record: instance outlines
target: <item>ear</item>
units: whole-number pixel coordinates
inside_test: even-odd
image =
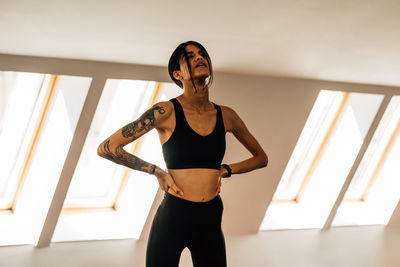
[[[173,73],[173,77],[177,80],[181,80],[182,79],[181,72],[179,70],[175,70]]]

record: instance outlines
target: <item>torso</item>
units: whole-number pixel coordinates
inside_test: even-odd
[[[172,176],[177,186],[183,190],[184,194],[183,196],[178,195],[170,188],[167,192],[173,195],[188,200],[198,202],[204,202],[213,199],[217,194],[217,187],[219,180],[220,173],[219,170],[203,168],[192,168],[188,169],[167,169],[168,173]],[[182,105],[185,117],[191,129],[200,135],[206,136],[211,133],[216,125],[217,116],[217,111],[215,108],[200,114],[192,108]],[[175,117],[174,112],[172,112],[168,119],[164,121],[162,127],[157,128],[159,135],[160,141],[163,145],[170,138],[175,128]],[[173,110],[173,105],[171,102],[169,107]],[[225,119],[223,123],[225,124]]]
[[[191,201],[200,202],[208,201],[214,198],[217,194],[216,192],[218,183],[219,175],[219,171],[214,169],[184,169],[180,170],[170,169],[167,171],[170,173],[178,187],[179,187],[183,190],[184,194],[183,196],[178,195],[169,187],[168,193]]]

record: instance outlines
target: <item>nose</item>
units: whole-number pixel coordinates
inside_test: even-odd
[[[195,60],[196,58],[196,62],[197,61],[201,59],[205,59],[204,58],[201,54],[197,54]]]

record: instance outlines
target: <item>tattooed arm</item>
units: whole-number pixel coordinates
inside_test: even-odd
[[[97,151],[98,155],[114,162],[136,170],[145,172],[150,174],[154,174],[158,179],[161,188],[165,191],[167,191],[169,186],[178,193],[182,191],[178,188],[169,174],[158,167],[139,158],[123,149],[124,146],[134,141],[146,133],[155,128],[162,131],[165,123],[172,113],[172,104],[169,102],[161,102],[156,104],[135,121],[124,126],[100,144]]]
[[[126,125],[104,141],[98,148],[98,155],[117,163],[133,169],[150,173],[155,170],[151,169],[153,165],[127,152],[123,148],[124,146],[134,141],[157,126],[169,115],[166,106],[161,103],[158,103],[144,113],[140,118],[133,122]]]

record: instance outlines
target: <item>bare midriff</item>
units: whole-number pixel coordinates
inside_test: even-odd
[[[183,191],[184,195],[182,196],[176,193],[173,189],[169,188],[167,192],[173,195],[190,201],[199,202],[205,202],[211,200],[217,196],[217,187],[219,179],[220,171],[213,169],[168,169],[168,173],[172,176],[177,186]]]

